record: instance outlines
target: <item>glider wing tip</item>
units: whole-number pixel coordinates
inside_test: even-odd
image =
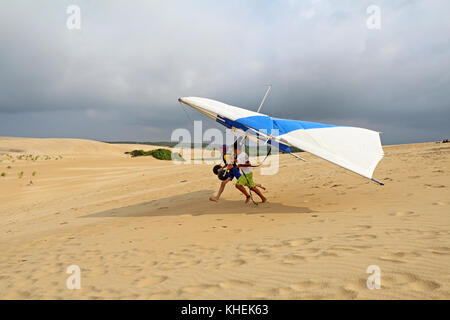
[[[384,186],[384,182],[378,180],[374,178],[371,178],[371,180],[382,186]]]

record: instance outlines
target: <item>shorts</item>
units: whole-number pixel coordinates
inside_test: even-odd
[[[235,178],[238,180],[241,176],[241,175],[240,171],[238,167],[235,167],[233,168],[228,172],[230,180],[234,180],[232,179]]]
[[[237,181],[236,185],[245,186],[249,186],[247,187],[252,188],[256,186],[254,182],[253,183],[252,172],[249,173],[244,175],[243,173]]]

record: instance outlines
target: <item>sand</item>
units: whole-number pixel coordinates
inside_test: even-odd
[[[430,143],[384,147],[386,155],[375,172],[375,177],[385,182],[386,186],[380,186],[308,154],[302,154],[308,161],[304,162],[287,155],[281,156],[280,172],[274,176],[263,176],[256,169],[255,180],[269,188],[265,193],[270,202],[262,205],[244,204],[242,196],[229,183],[219,204],[207,200],[216,191],[220,183],[211,171],[212,165],[179,165],[149,157],[131,158],[123,152],[147,147],[128,145],[112,145],[88,140],[54,139],[0,138],[0,174],[5,171],[6,177],[0,177],[0,299],[398,299],[450,299],[450,145]],[[81,290],[68,290],[66,268],[77,264],[81,270]],[[368,290],[366,268],[376,264],[381,270],[381,289]],[[19,156],[26,154],[41,155],[37,160]]]

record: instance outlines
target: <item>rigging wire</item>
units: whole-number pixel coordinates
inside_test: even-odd
[[[184,107],[183,103],[180,101],[179,102],[179,103],[181,107],[186,115],[190,122],[194,122],[193,121],[190,117],[188,113]]]

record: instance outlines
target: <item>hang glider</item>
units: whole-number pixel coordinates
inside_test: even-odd
[[[260,113],[229,105],[211,99],[195,97],[183,97],[178,100],[230,129],[237,129],[264,137],[279,144],[279,149],[290,153],[289,147],[296,147],[374,181],[379,184],[383,185],[383,183],[373,178],[373,173],[377,165],[384,155],[380,139],[379,132],[357,127],[343,126],[311,122],[276,118]]]

